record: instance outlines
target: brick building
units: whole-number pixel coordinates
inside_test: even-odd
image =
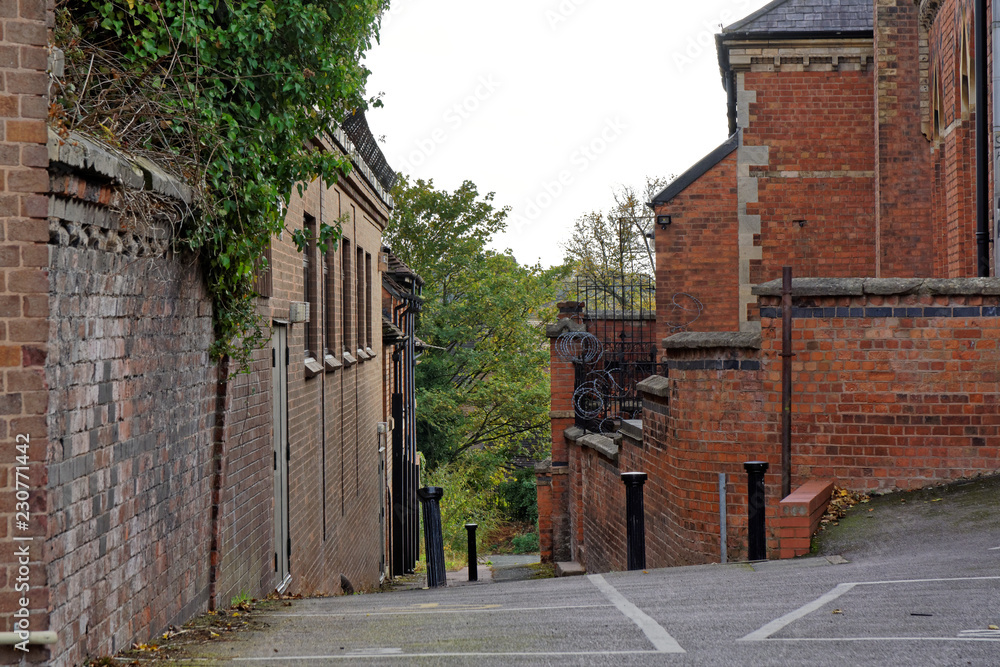
[[[60,59],[47,48],[54,3],[49,0],[0,1],[0,100],[4,127],[0,141],[2,237],[0,252],[0,440],[7,463],[0,467],[0,615],[5,633],[20,627],[31,631],[28,653],[0,645],[0,664],[81,665],[86,658],[110,654],[242,594],[261,596],[273,591],[337,593],[344,578],[359,590],[395,573],[390,557],[396,532],[413,529],[406,516],[394,521],[393,445],[406,427],[393,419],[392,400],[413,359],[392,340],[383,340],[383,277],[393,274],[380,235],[391,209],[389,170],[360,116],[315,142],[317,149],[349,154],[354,170],[334,184],[313,182],[288,207],[289,230],[343,220],[344,242],[321,253],[315,244],[300,254],[288,233],[272,240],[270,272],[259,279],[261,313],[273,328],[273,342],[255,354],[247,374],[211,361],[212,305],[197,258],[171,249],[170,238],[190,218],[191,189],[151,164],[79,135],[59,136],[46,128],[50,75],[59,76]],[[124,196],[158,203],[131,216],[122,214]],[[398,311],[393,321],[404,338],[410,334]]]
[[[717,35],[720,68],[728,99],[730,138],[656,195],[657,323],[663,373],[639,384],[643,419],[624,423],[617,433],[593,434],[574,427],[573,364],[553,362],[553,461],[539,471],[539,496],[549,515],[541,524],[546,558],[578,560],[593,572],[625,566],[622,471],[646,470],[647,555],[650,567],[705,562],[746,556],[746,460],[767,461],[768,552],[773,558],[802,554],[831,481],[848,488],[886,491],[1000,471],[1000,356],[996,340],[1000,279],[975,276],[992,263],[988,252],[977,254],[976,194],[994,190],[989,180],[977,191],[974,0],[776,0]],[[780,278],[783,265],[799,276],[792,285],[791,476],[793,495],[782,499],[782,311]],[[680,334],[669,307],[679,295],[692,296],[705,306],[701,317]]]

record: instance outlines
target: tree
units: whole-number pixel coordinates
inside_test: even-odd
[[[622,309],[637,306],[635,294],[626,288],[642,277],[653,279],[655,271],[655,254],[652,242],[653,217],[646,204],[669,182],[669,178],[647,177],[645,185],[641,190],[628,186],[623,186],[613,192],[613,206],[607,211],[592,211],[581,216],[576,220],[570,240],[563,245],[567,263],[572,264],[574,276],[590,291],[595,291]],[[640,304],[649,307],[653,304]]]
[[[321,177],[330,183],[351,168],[348,157],[318,149],[315,140],[339,125],[348,115],[379,101],[365,98],[364,87],[369,72],[361,60],[378,34],[379,19],[389,0],[157,0],[65,0],[59,3],[54,40],[66,52],[66,77],[59,83],[50,119],[58,131],[81,130],[135,154],[152,155],[159,164],[185,178],[199,192],[192,222],[180,230],[189,248],[199,252],[215,305],[216,355],[234,354],[244,359],[265,337],[257,317],[253,278],[271,237],[284,230],[284,216],[293,187]]]
[[[454,193],[435,189],[432,181],[401,179],[392,193],[397,207],[384,236],[397,255],[425,279],[424,302],[417,330],[418,337],[434,347],[424,353],[417,368],[418,442],[431,467],[454,460],[468,450],[483,447],[506,454],[520,450],[524,443],[542,435],[549,422],[548,354],[542,324],[554,316],[547,304],[554,302],[559,280],[566,274],[562,267],[547,269],[519,264],[509,251],[500,253],[485,248],[492,235],[504,229],[507,209],[494,209],[492,192],[481,197],[475,185],[467,180]]]

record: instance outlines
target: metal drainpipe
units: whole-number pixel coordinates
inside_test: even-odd
[[[994,201],[999,203],[993,208],[994,214],[994,237],[1000,236],[1000,231],[997,227],[1000,216],[1000,200],[997,200],[997,196],[1000,192],[1000,154],[994,152],[993,161],[993,183]],[[1000,58],[994,57],[992,65],[992,88],[993,104],[991,108],[995,110],[1000,108]],[[1000,2],[993,0],[992,5],[992,44],[1000,44]],[[1000,135],[1000,117],[994,112],[993,123],[993,132],[994,142]],[[994,243],[994,267],[1000,267],[1000,244]]]
[[[987,65],[987,23],[986,16],[987,0],[977,0],[975,12],[976,79],[976,194],[977,228],[976,234],[977,248],[977,275],[981,277],[989,277],[989,209],[989,179],[988,168],[990,156],[990,140],[989,129]]]

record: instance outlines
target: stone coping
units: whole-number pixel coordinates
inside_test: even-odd
[[[653,375],[640,382],[635,386],[637,390],[645,394],[649,394],[660,397],[665,398],[669,397],[669,382],[667,378],[657,375]]]
[[[623,420],[620,428],[620,432],[622,435],[637,441],[641,443],[643,438],[643,426],[641,420]]]
[[[617,462],[622,436],[621,432],[603,434],[589,433],[576,426],[572,426],[564,430],[564,435],[566,439],[579,446],[584,446],[595,450],[612,460]]]
[[[74,132],[64,139],[49,128],[47,146],[50,163],[59,163],[84,172],[92,172],[136,190],[146,189],[192,204],[195,198],[193,189],[181,180],[171,175],[145,157],[132,157],[93,138]]]
[[[792,279],[792,297],[821,296],[897,296],[918,294],[943,296],[952,295],[1000,295],[1000,278],[963,278],[951,279],[929,278],[807,278]],[[782,296],[782,280],[778,279],[754,286],[751,292],[757,296]]]
[[[682,332],[663,339],[663,349],[699,349],[732,348],[761,349],[761,334],[756,332]]]

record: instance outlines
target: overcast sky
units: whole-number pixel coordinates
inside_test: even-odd
[[[383,93],[384,108],[369,111],[369,124],[392,168],[417,178],[433,179],[436,187],[452,190],[464,180],[474,181],[482,193],[494,191],[496,205],[511,207],[507,233],[495,241],[499,249],[510,248],[521,263],[559,264],[574,219],[589,211],[609,209],[613,189],[623,184],[641,187],[647,175],[678,175],[726,139],[728,126],[714,38],[719,29],[761,8],[768,0],[504,0],[394,0],[382,24],[381,43],[368,54],[369,94]]]

